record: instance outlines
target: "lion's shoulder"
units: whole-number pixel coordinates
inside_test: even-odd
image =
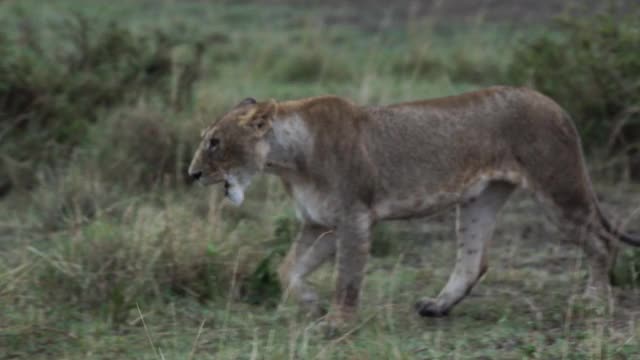
[[[329,127],[343,131],[348,127],[340,126],[361,121],[366,114],[361,107],[349,99],[334,95],[324,95],[302,99],[285,101],[278,103],[278,117],[285,118],[289,116],[299,116],[304,119],[305,123],[309,126],[316,129]]]
[[[331,109],[329,110],[337,109],[358,107],[355,103],[349,99],[335,95],[323,95],[317,96],[293,100],[288,100],[280,102],[279,105],[280,109],[285,112],[318,110]]]

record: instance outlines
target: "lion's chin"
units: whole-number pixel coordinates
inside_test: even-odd
[[[243,187],[239,184],[229,181],[225,181],[224,187],[224,191],[225,195],[230,201],[233,205],[237,206],[241,205],[244,199],[244,191]]]

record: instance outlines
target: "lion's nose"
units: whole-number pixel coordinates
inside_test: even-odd
[[[202,175],[202,171],[194,171],[189,173],[190,177],[194,180],[196,180],[200,179]]]

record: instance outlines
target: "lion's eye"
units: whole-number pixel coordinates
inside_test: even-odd
[[[209,141],[208,145],[208,149],[211,150],[215,149],[219,144],[219,139],[215,138],[211,138]]]

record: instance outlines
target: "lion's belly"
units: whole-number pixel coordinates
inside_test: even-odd
[[[503,181],[524,187],[529,187],[525,178],[520,172],[512,170],[489,170],[479,172],[469,180],[461,182],[456,187],[452,184],[446,184],[447,190],[434,190],[423,187],[385,192],[385,194],[375,194],[377,199],[369,208],[373,221],[415,218],[429,216],[476,197],[482,193],[492,181]],[[343,212],[341,208],[340,194],[329,194],[318,190],[313,185],[299,184],[292,186],[292,194],[296,204],[296,210],[298,218],[308,223],[331,227],[335,227],[338,223]]]
[[[389,194],[374,204],[373,211],[375,220],[396,219],[403,219],[428,216],[444,210],[457,204],[475,198],[483,192],[492,181],[503,181],[527,188],[526,178],[520,172],[511,170],[488,170],[483,172],[479,172],[468,181],[460,182],[457,186],[447,184],[448,191],[428,191],[424,189],[416,189],[408,191],[397,191]]]
[[[423,192],[418,191],[402,194],[391,194],[387,197],[376,203],[373,208],[374,217],[378,220],[393,219],[404,219],[428,216],[449,208],[459,202],[461,197],[459,193],[445,192],[441,192],[429,194]]]

